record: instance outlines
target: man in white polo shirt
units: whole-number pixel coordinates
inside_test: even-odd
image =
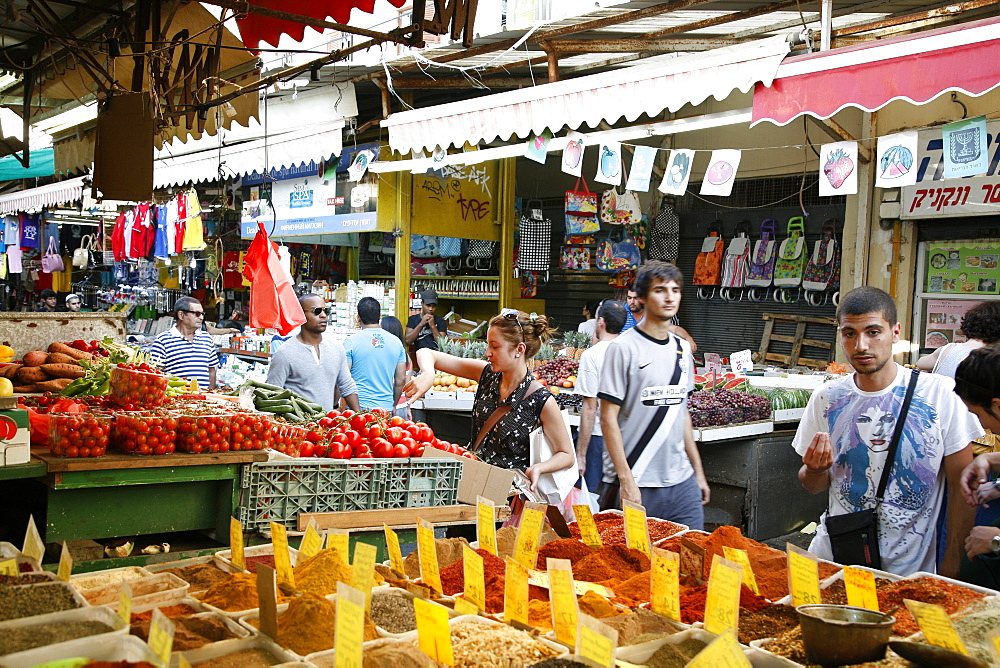
[[[205,312],[200,302],[192,297],[181,297],[175,303],[176,321],[175,326],[159,335],[154,341],[149,350],[154,360],[160,363],[168,374],[184,378],[194,379],[203,387],[214,390],[216,383],[216,376],[219,360],[212,337],[202,329]]]

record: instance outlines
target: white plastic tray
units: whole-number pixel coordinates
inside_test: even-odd
[[[66,583],[59,581],[37,584],[31,585],[20,585],[11,589],[31,587],[62,587],[68,590],[71,594],[73,599],[77,604],[77,608],[86,608],[91,607],[89,602],[77,590]],[[36,615],[27,617],[21,617],[14,619],[4,621],[14,621],[22,619],[33,619],[43,615]],[[55,613],[42,613],[46,615]],[[56,611],[59,612],[67,612],[65,611]]]
[[[195,557],[187,559],[153,564],[147,564],[146,569],[154,574],[159,573],[166,570],[175,568],[179,569],[198,564],[212,564],[221,570],[225,573],[247,572],[237,567],[228,560],[224,560],[214,555],[206,555],[208,556]],[[208,588],[198,588],[192,583],[190,583],[189,593],[194,593],[206,590]]]
[[[267,651],[279,661],[278,666],[308,666],[293,654],[283,649],[269,639],[263,636],[253,636],[243,639],[234,639],[222,641],[197,649],[173,654],[171,664],[172,668],[179,666],[179,657],[183,656],[191,666],[236,652],[251,649],[259,649]]]
[[[152,602],[146,602],[138,604],[132,604],[131,613],[138,613],[145,612],[154,608],[164,608],[179,604],[186,604],[195,610],[195,614],[207,612],[217,612],[215,610],[196,599],[190,596],[177,596],[170,599]]]
[[[115,634],[121,636],[127,634],[129,628],[111,608],[100,606],[102,607],[88,607],[18,619],[4,622],[0,622],[0,637],[11,629],[47,624],[58,624],[89,621],[102,623],[112,628],[110,632],[49,645],[44,647],[57,647],[68,642],[75,642],[79,640],[92,639],[98,636]],[[0,656],[0,665],[7,665],[6,656]],[[38,648],[34,648],[20,653],[31,651]]]
[[[378,595],[384,596],[391,595],[395,595],[412,600],[418,597],[414,594],[406,590],[398,588],[380,588],[373,589],[373,596]],[[380,636],[388,638],[400,638],[413,632],[393,633],[386,630],[376,624],[376,630]],[[455,617],[460,616],[453,610],[449,609],[449,617]]]
[[[123,574],[125,577],[125,581],[130,582],[153,574],[145,568],[136,566],[128,566],[98,571],[75,574],[70,577],[70,583],[79,590],[98,589],[121,581]],[[97,577],[110,577],[114,578],[107,584],[95,586],[90,583]]]
[[[145,662],[160,666],[160,660],[144,642],[133,636],[114,634],[104,634],[96,637],[84,638],[68,642],[9,655],[3,661],[5,668],[30,668],[38,665],[70,658],[87,658],[93,661],[120,662],[125,661],[132,663]]]
[[[190,585],[185,581],[170,573],[160,573],[128,582],[132,590],[132,605],[158,605],[162,602],[186,596]],[[86,590],[82,593],[92,605],[109,605],[112,609],[117,610],[122,588],[121,582],[96,589]],[[145,594],[138,593],[150,589],[155,590]]]

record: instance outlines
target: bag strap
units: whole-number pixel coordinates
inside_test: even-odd
[[[771,218],[763,220],[760,227],[761,238],[764,239],[764,233],[767,232],[770,234],[770,239],[765,240],[770,240],[774,238],[775,233],[775,229],[776,219]]]
[[[890,443],[876,495],[876,509],[883,501],[883,495],[887,487],[892,468],[894,464],[895,456],[908,413],[909,408],[918,380],[920,372],[916,370],[911,370],[911,375]]]
[[[473,445],[469,450],[472,452],[476,452],[485,437],[508,412],[513,409],[511,405],[501,405],[496,408],[484,424],[480,430]],[[532,380],[522,400],[523,401],[544,387],[538,380]]]
[[[584,192],[588,194],[592,194],[587,181],[586,178],[581,175],[577,180],[574,188],[576,192]],[[580,188],[581,180],[583,185],[583,190],[581,191]]]
[[[789,219],[787,225],[787,233],[790,238],[793,232],[799,232],[803,237],[805,233],[804,226],[804,217],[794,217]]]
[[[55,237],[53,236],[49,236],[46,250],[47,254],[57,254],[58,250],[56,246]]]
[[[666,415],[670,406],[660,406],[653,417],[645,430],[640,437],[632,451],[626,459],[630,469],[634,467],[642,453],[654,436]],[[675,367],[670,384],[675,385],[679,382],[681,373],[681,362],[683,358],[683,350],[680,339],[676,335],[672,335],[676,343],[676,352],[677,358],[675,363]]]

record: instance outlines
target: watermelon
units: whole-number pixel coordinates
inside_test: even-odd
[[[744,378],[735,378],[730,380],[729,380],[723,385],[722,389],[730,390],[735,391],[742,391],[746,389],[747,384],[747,380]]]

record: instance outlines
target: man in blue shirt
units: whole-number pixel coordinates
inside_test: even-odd
[[[625,326],[622,329],[622,333],[632,328],[642,319],[644,312],[644,305],[640,300],[636,291],[631,286],[627,293],[626,306],[627,306]]]
[[[378,301],[370,297],[364,297],[358,303],[357,309],[362,331],[349,337],[344,344],[350,371],[357,387],[358,401],[362,409],[383,408],[391,413],[398,403],[405,380],[406,368],[406,354],[400,338],[380,328],[381,307]]]

